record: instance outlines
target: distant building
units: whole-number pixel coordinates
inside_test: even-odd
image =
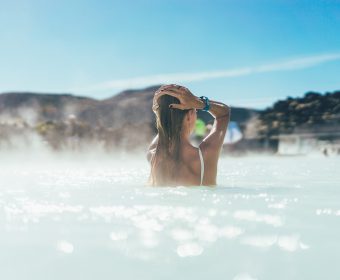
[[[278,136],[278,154],[283,155],[296,155],[319,154],[323,154],[326,156],[340,154],[340,132],[335,132],[331,133],[306,133],[286,134],[282,134]]]

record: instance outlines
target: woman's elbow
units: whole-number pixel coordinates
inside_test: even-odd
[[[226,104],[223,103],[223,107],[225,111],[225,114],[230,114],[230,107]]]

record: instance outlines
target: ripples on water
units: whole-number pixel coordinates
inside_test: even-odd
[[[1,279],[134,279],[138,277],[142,279],[204,279],[211,277],[218,279],[316,279],[333,278],[340,273],[337,263],[340,256],[340,191],[339,158],[312,158],[304,157],[288,158],[270,157],[222,158],[219,164],[218,187],[172,188],[153,188],[144,186],[149,172],[147,163],[143,157],[110,159],[109,157],[75,159],[70,156],[52,160],[46,158],[21,158],[2,157],[0,175],[0,243]]]

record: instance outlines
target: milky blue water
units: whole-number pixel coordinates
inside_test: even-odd
[[[26,155],[14,156],[0,156],[0,279],[208,279],[234,279],[238,280],[261,279],[340,279],[340,158],[310,157],[277,157],[273,156],[234,158],[222,158],[219,163],[218,186],[214,188],[202,187],[152,188],[145,185],[149,170],[145,157],[103,156],[80,156],[73,155],[53,157]]]

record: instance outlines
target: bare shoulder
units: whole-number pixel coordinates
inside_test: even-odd
[[[156,148],[158,143],[158,133],[153,139],[148,148],[148,151],[152,150]]]

